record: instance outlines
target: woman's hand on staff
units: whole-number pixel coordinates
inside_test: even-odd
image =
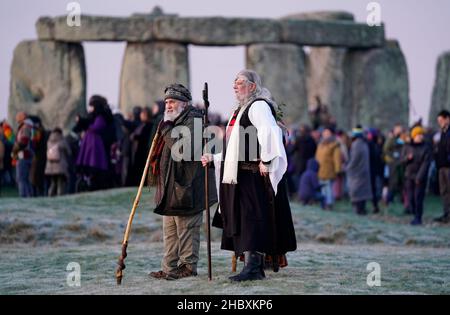
[[[213,161],[213,157],[212,154],[208,153],[206,154],[204,154],[201,158],[201,160],[203,167],[206,167],[209,163]]]

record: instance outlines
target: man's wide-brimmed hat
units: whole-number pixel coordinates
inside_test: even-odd
[[[165,94],[164,100],[170,99],[174,99],[186,102],[192,101],[192,97],[190,92],[186,87],[181,84],[172,84],[168,86],[167,86],[164,92]]]

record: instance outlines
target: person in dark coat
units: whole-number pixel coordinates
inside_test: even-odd
[[[76,193],[77,175],[77,170],[76,161],[80,147],[80,139],[79,134],[77,134],[73,129],[65,136],[65,140],[69,147],[71,153],[69,157],[68,164],[68,171],[69,175],[66,190],[68,194]]]
[[[373,213],[379,213],[380,211],[379,206],[380,194],[377,188],[381,186],[384,173],[384,168],[382,148],[378,143],[378,131],[374,129],[369,129],[367,133],[367,142],[369,147],[370,165],[370,178],[372,190],[372,195]]]
[[[299,200],[305,205],[309,204],[315,201],[319,201],[323,209],[325,206],[324,201],[325,197],[321,194],[321,186],[319,182],[318,175],[319,165],[317,161],[313,158],[308,160],[307,165],[307,169],[302,175],[300,180],[299,189]]]
[[[307,168],[307,163],[310,159],[314,158],[316,153],[317,145],[315,141],[312,137],[310,127],[305,125],[300,128],[300,132],[295,142],[294,154],[294,163],[296,167],[295,171],[296,175],[300,177]]]
[[[352,143],[350,151],[350,158],[345,168],[347,175],[348,184],[350,199],[357,214],[362,215],[366,214],[365,205],[367,201],[372,199],[372,191],[370,179],[370,167],[369,148],[367,142],[365,141],[362,128],[358,126],[359,127],[353,129],[352,134]]]
[[[151,118],[151,112],[149,108],[143,108],[140,114],[141,123],[134,131],[130,136],[131,146],[131,160],[132,162],[130,178],[130,184],[133,186],[138,186],[141,180],[143,170],[145,166],[151,143],[150,140],[153,124]]]
[[[414,220],[410,223],[413,225],[422,225],[423,206],[425,195],[428,175],[428,171],[432,158],[432,149],[423,141],[425,132],[421,126],[412,128],[411,135],[412,142],[403,148],[401,160],[405,165],[405,183],[407,191],[408,200],[408,204],[410,208],[410,212],[414,215]]]
[[[301,176],[306,169],[308,160],[315,157],[317,145],[314,139],[312,138],[311,133],[310,127],[305,125],[301,126],[299,134],[296,138],[291,152],[292,156],[292,162],[294,166],[293,175],[293,181],[297,184],[299,181]],[[299,187],[295,187],[296,189]]]
[[[441,129],[440,139],[437,148],[436,157],[435,155],[436,166],[438,170],[439,183],[439,187],[440,193],[443,203],[443,215],[435,219],[436,222],[445,223],[450,223],[450,112],[446,110],[442,110],[438,115],[437,120],[439,125]]]
[[[122,180],[123,160],[124,155],[121,149],[121,145],[123,142],[125,136],[124,123],[124,119],[123,115],[119,112],[113,114],[114,120],[114,124],[116,136],[116,140],[113,144],[110,149],[110,153],[112,168],[114,187],[121,187],[125,185]]]
[[[163,100],[158,100],[153,104],[151,108],[152,116],[152,129],[150,137],[150,142],[152,142],[156,134],[158,126],[163,119],[164,117],[165,104]]]
[[[277,123],[276,112],[277,105],[272,99],[269,91],[262,87],[259,75],[251,70],[243,70],[237,76],[234,83],[234,89],[238,105],[227,125],[225,136],[225,145],[222,152],[214,156],[214,161],[222,161],[214,165],[220,165],[220,179],[219,192],[220,216],[223,230],[221,248],[225,250],[233,251],[237,257],[244,255],[245,265],[241,272],[229,279],[233,281],[261,280],[265,278],[264,267],[264,254],[275,257],[282,256],[288,252],[296,250],[296,238],[287,193],[285,174],[287,169],[287,157],[283,141],[282,130]],[[211,161],[210,157],[206,155],[201,158],[204,165]]]
[[[197,275],[197,267],[199,259],[200,231],[205,203],[205,172],[200,161],[202,154],[202,141],[193,141],[196,132],[194,128],[195,121],[202,122],[202,112],[191,106],[192,99],[191,94],[187,88],[180,84],[172,84],[167,87],[165,91],[166,108],[164,118],[160,125],[151,149],[150,164],[150,183],[156,186],[155,201],[155,213],[163,216],[164,253],[160,271],[150,273],[150,276],[159,279],[178,279]],[[210,193],[209,198],[210,207],[217,202],[217,194],[214,188],[215,179],[214,172],[209,172]],[[173,133],[179,131],[179,137],[174,137]]]
[[[28,118],[33,122],[32,133],[32,138],[31,140],[34,153],[33,157],[32,164],[30,171],[30,181],[32,185],[33,189],[33,196],[37,197],[40,196],[44,196],[46,189],[45,173],[48,133],[43,126],[42,121],[38,116],[33,115],[29,115]]]
[[[129,187],[134,186],[133,182],[132,165],[133,167],[132,158],[132,142],[130,136],[136,129],[140,123],[140,114],[143,109],[139,106],[134,106],[130,119],[124,119],[122,122],[122,130],[124,135],[120,143],[121,159],[121,181],[123,186]]]

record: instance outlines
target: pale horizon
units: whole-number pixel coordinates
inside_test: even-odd
[[[382,21],[386,24],[386,38],[398,40],[406,58],[410,82],[410,124],[421,117],[426,125],[428,122],[428,116],[438,56],[450,49],[450,39],[447,34],[450,27],[450,1],[436,0],[431,6],[424,1],[388,0],[379,0],[382,10]],[[365,22],[367,16],[366,5],[372,1],[352,0],[340,1],[324,0],[304,1],[280,0],[275,3],[270,1],[240,1],[214,2],[214,6],[207,0],[179,1],[154,1],[136,0],[125,3],[118,0],[109,1],[101,0],[79,1],[83,14],[118,16],[128,16],[134,13],[149,13],[155,5],[161,6],[165,13],[173,13],[182,16],[223,16],[260,17],[277,18],[294,13],[314,11],[350,11],[358,22]],[[195,101],[201,101],[201,93],[204,81],[210,84],[211,111],[220,113],[226,118],[234,105],[232,82],[237,72],[245,67],[245,47],[209,47],[189,46],[191,90]],[[35,23],[40,16],[58,16],[67,14],[65,5],[72,1],[51,0],[31,1],[21,0],[13,1],[8,0],[0,2],[0,32],[3,43],[1,50],[0,67],[0,120],[6,118],[9,94],[10,69],[14,49],[20,41],[36,39]],[[112,107],[117,106],[119,95],[119,82],[122,60],[126,43],[94,43],[88,42],[84,44],[87,69],[87,97],[93,94],[101,94],[107,97]]]

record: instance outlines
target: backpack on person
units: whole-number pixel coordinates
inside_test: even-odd
[[[54,144],[48,148],[47,153],[47,160],[51,162],[59,162],[60,160],[60,155],[59,144]]]

